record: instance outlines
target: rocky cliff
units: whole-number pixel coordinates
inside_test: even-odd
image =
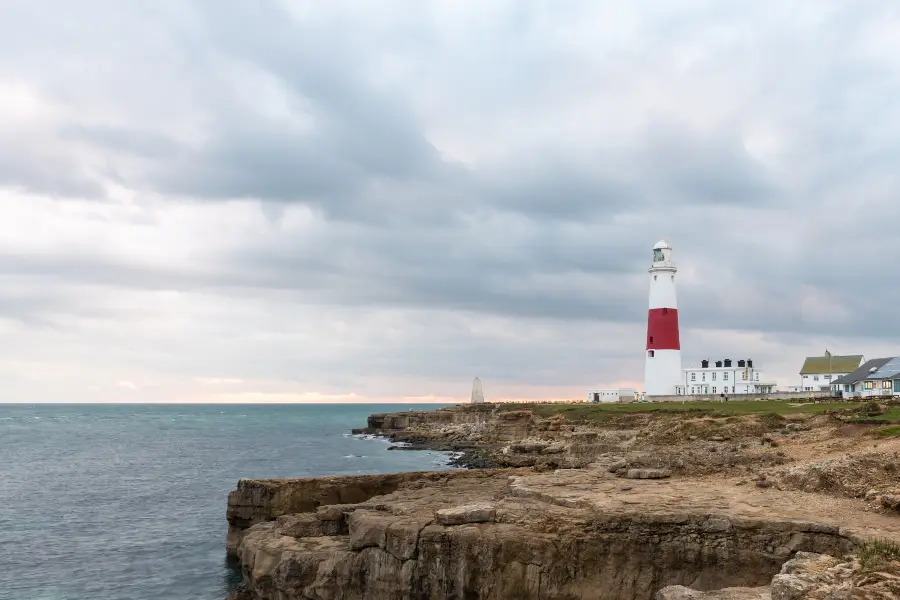
[[[331,478],[328,495],[320,495],[317,480],[290,480],[291,493],[263,494],[265,506],[254,515],[267,519],[243,529],[233,550],[241,562],[245,583],[232,597],[240,600],[471,599],[650,599],[665,586],[682,585],[699,590],[766,585],[792,555],[801,551],[843,556],[874,530],[900,538],[900,524],[889,517],[873,515],[855,528],[843,525],[840,515],[860,512],[854,500],[809,498],[802,493],[765,489],[718,489],[708,484],[699,490],[697,481],[641,479],[629,480],[627,485],[603,468],[535,474],[492,470],[407,474],[402,482],[386,477],[383,485],[394,490],[358,503],[340,500],[355,495],[362,485],[372,485],[372,478]],[[229,507],[230,520],[236,529],[246,522],[247,501],[255,492]],[[316,498],[296,513],[289,498]],[[245,483],[245,489],[268,489],[269,482]],[[272,503],[275,497],[284,498],[284,507]]]
[[[839,435],[840,423],[813,416],[800,419],[753,415],[737,418],[702,415],[622,415],[596,423],[520,410],[499,410],[487,408],[373,415],[365,431],[441,443],[469,443],[489,450],[498,462],[527,467],[282,480],[243,480],[228,498],[228,550],[240,563],[245,582],[230,595],[233,600],[576,600],[585,599],[640,600],[798,598],[889,598],[895,582],[889,576],[875,577],[847,555],[873,538],[900,540],[900,519],[895,509],[862,490],[877,473],[879,494],[898,494],[889,484],[898,443],[882,442],[877,454],[864,447],[870,440]]]

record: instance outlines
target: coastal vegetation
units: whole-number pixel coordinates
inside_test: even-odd
[[[874,539],[866,542],[859,546],[856,551],[856,555],[863,570],[868,571],[883,569],[887,566],[900,561],[900,545],[889,540],[881,539]]]
[[[642,403],[609,403],[605,404],[577,403],[547,403],[496,405],[500,411],[531,410],[534,414],[545,418],[559,415],[570,421],[602,421],[613,415],[644,413],[693,413],[697,416],[723,417],[743,415],[761,415],[824,414],[829,412],[859,408],[863,403],[841,402],[820,402],[800,403],[788,401],[762,400],[758,401],[701,401]],[[896,418],[900,421],[900,413]]]

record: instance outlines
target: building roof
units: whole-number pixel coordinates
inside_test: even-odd
[[[900,357],[895,357],[881,367],[874,373],[873,373],[866,378],[871,380],[876,379],[891,379],[900,376]]]
[[[846,375],[832,381],[832,384],[854,384],[860,381],[867,379],[871,373],[872,369],[879,369],[887,363],[895,359],[891,357],[873,359],[868,361],[852,372]]]
[[[833,355],[829,358],[826,354],[825,356],[807,357],[800,371],[800,375],[812,374],[835,373],[850,373],[859,367],[863,359],[863,355]]]

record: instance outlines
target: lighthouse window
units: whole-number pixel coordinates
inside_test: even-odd
[[[668,310],[667,308],[663,308],[662,311],[663,315],[666,315]]]
[[[653,336],[649,336],[649,343],[653,344]]]
[[[649,350],[648,353],[648,357],[654,357],[654,350]]]

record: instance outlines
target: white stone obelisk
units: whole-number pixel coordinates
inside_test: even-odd
[[[472,385],[471,402],[473,404],[477,404],[484,403],[484,398],[481,381],[478,377],[475,377]]]

